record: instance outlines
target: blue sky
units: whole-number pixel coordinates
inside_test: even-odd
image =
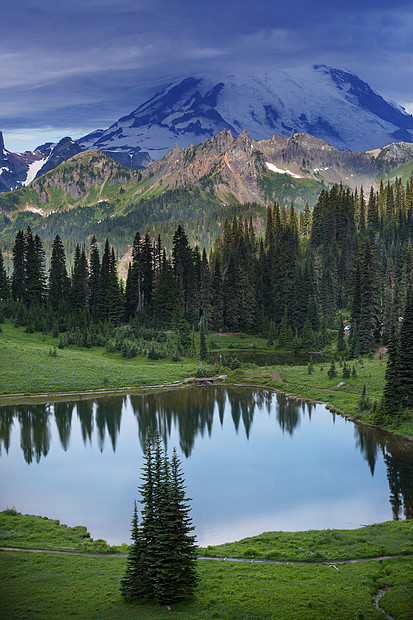
[[[308,64],[325,64],[354,72],[386,97],[403,105],[413,113],[413,3],[409,0],[349,0],[339,6],[330,0],[251,1],[236,0],[102,0],[17,0],[13,2],[0,1],[3,5],[0,44],[0,129],[4,134],[7,149],[19,152],[68,135],[77,138],[97,128],[105,128],[137,107],[158,87],[172,78],[217,71],[232,72],[280,68]]]

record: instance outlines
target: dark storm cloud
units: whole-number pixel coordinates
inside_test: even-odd
[[[323,63],[353,71],[386,96],[403,103],[412,103],[413,31],[413,8],[410,1],[397,0],[390,5],[382,0],[358,2],[351,0],[337,7],[327,0],[312,2],[300,0],[263,2],[214,0],[197,3],[186,0],[154,0],[150,2],[122,0],[19,0],[9,4],[3,20],[0,41],[0,129],[51,127],[72,130],[80,135],[86,131],[107,125],[139,105],[150,89],[173,77],[213,71],[228,72],[275,68],[304,64]]]

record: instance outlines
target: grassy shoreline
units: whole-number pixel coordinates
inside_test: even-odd
[[[274,560],[289,562],[324,562],[338,560],[347,560],[388,556],[413,556],[413,520],[401,520],[369,525],[349,530],[335,529],[292,532],[275,531],[216,546],[199,547],[199,555],[207,557],[226,557],[255,560]],[[0,547],[28,549],[56,550],[77,552],[110,554],[127,552],[128,545],[110,546],[103,539],[93,540],[86,527],[77,525],[73,527],[62,524],[59,520],[41,516],[21,514],[13,508],[0,512]]]
[[[155,390],[182,388],[191,383],[201,367],[201,363],[198,359],[188,358],[175,362],[168,360],[151,361],[141,356],[131,359],[123,359],[120,354],[109,354],[102,348],[85,349],[70,347],[57,351],[57,357],[50,356],[48,352],[58,344],[56,338],[38,333],[29,334],[7,321],[3,324],[0,340],[0,405],[45,401],[50,399],[61,400],[78,397],[89,398],[114,394],[143,393]],[[366,386],[367,397],[373,401],[380,398],[384,381],[385,361],[380,358],[364,358],[353,362],[357,375],[342,381],[340,367],[337,363],[338,376],[333,379],[327,378],[328,363],[316,363],[312,374],[308,374],[307,366],[280,365],[260,367],[255,364],[243,364],[241,368],[232,371],[225,367],[218,368],[211,364],[202,363],[202,369],[211,375],[226,374],[228,379],[218,383],[224,385],[242,385],[267,389],[301,399],[326,405],[329,410],[359,423],[397,435],[408,440],[413,441],[413,412],[409,419],[396,423],[391,427],[374,425],[366,412],[360,412],[359,405],[362,389]],[[254,351],[269,353],[265,340],[260,337],[237,334],[209,334],[208,345],[224,356],[236,356],[237,352]],[[30,359],[30,373],[22,373],[21,369],[26,367]]]
[[[286,557],[301,557],[303,543],[308,545],[311,537],[315,556],[330,547],[331,562],[311,565],[284,565],[198,560],[200,585],[193,599],[172,604],[173,616],[184,620],[218,618],[224,620],[286,618],[296,620],[329,618],[379,620],[384,613],[375,606],[375,596],[382,595],[379,606],[398,620],[409,620],[413,607],[413,593],[411,581],[413,562],[412,520],[380,524],[359,530],[332,530],[294,533],[274,532],[223,546],[242,558],[251,546],[280,548]],[[7,550],[0,552],[0,607],[7,618],[55,619],[68,617],[125,619],[134,618],[162,618],[170,611],[147,600],[132,604],[124,602],[119,593],[119,583],[126,566],[126,558],[109,556],[102,541],[93,541],[83,526],[68,527],[55,520],[5,511],[0,514],[0,532],[3,543],[20,541],[34,548],[47,545],[68,547],[89,539],[89,544],[100,543],[100,556],[79,556]],[[368,560],[362,563],[339,564],[338,556],[343,548],[351,555],[352,551],[372,554],[379,549],[389,551],[391,555],[404,551],[412,557]]]

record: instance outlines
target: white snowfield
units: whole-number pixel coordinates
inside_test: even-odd
[[[283,170],[279,168],[273,164],[269,162],[265,162],[268,169],[276,173],[281,174],[286,174],[298,179],[299,178],[303,178],[303,177],[294,173],[287,169]]]
[[[33,163],[29,165],[29,167],[27,171],[27,175],[25,180],[22,184],[22,186],[26,186],[32,181],[33,181],[37,174],[43,166],[48,160],[48,158],[44,158],[46,159],[41,159],[33,162]]]
[[[386,101],[357,77],[347,72],[323,66],[313,66],[274,71],[255,75],[235,74],[229,76],[216,74],[201,77],[173,80],[153,97],[105,130],[94,132],[77,141],[84,148],[90,147],[105,150],[125,150],[139,148],[148,152],[155,159],[159,159],[177,144],[181,149],[193,144],[197,144],[225,129],[229,129],[234,137],[245,129],[254,140],[268,139],[272,134],[281,134],[287,137],[294,133],[306,133],[322,139],[338,148],[362,152],[401,140],[413,142],[413,117],[399,106]]]

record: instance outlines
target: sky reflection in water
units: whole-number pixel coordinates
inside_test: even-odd
[[[103,538],[113,544],[129,541],[129,526],[142,463],[142,444],[148,428],[159,429],[169,448],[176,446],[181,458],[189,496],[193,498],[192,516],[200,545],[216,544],[272,530],[290,530],[358,527],[363,524],[413,516],[413,456],[404,445],[333,415],[320,405],[310,405],[262,390],[211,388],[190,388],[153,394],[0,408],[1,484],[1,509],[14,506],[21,512],[49,516],[69,525],[85,524],[94,538]]]

